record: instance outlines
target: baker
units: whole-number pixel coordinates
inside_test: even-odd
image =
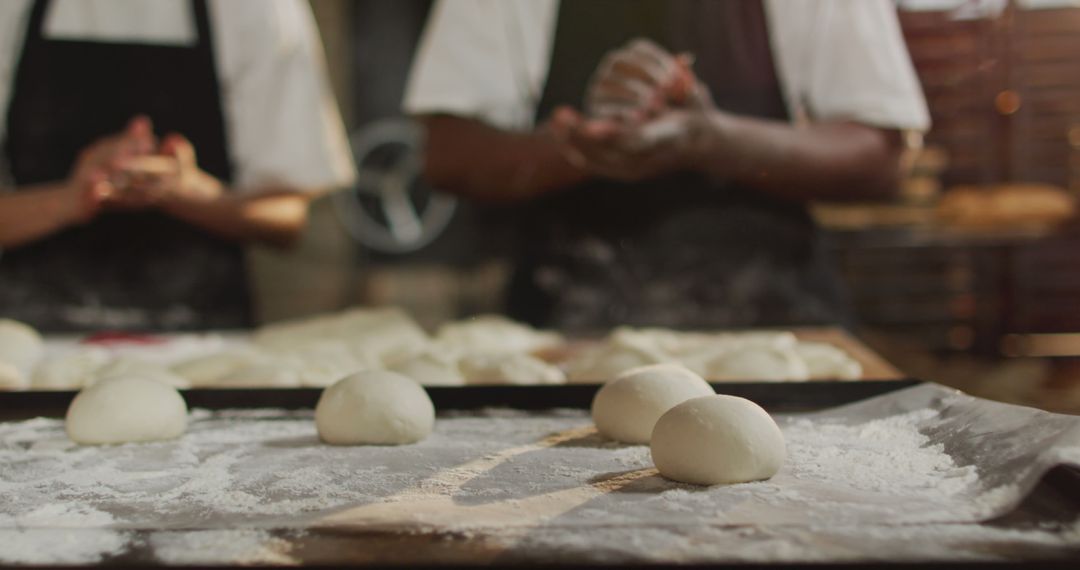
[[[52,332],[109,328],[171,330],[245,327],[252,323],[242,248],[248,241],[284,245],[294,241],[305,227],[309,198],[319,191],[351,184],[354,174],[340,118],[330,93],[319,38],[306,1],[159,0],[151,3],[109,0],[16,0],[0,3],[0,135],[8,179],[0,184],[0,314]]]
[[[889,195],[895,189],[904,131],[920,132],[928,128],[928,112],[901,35],[894,8],[888,0],[779,2],[775,0],[647,0],[537,1],[443,0],[435,6],[414,64],[404,106],[409,113],[422,117],[427,129],[426,174],[437,187],[465,196],[519,205],[506,211],[520,231],[508,307],[511,315],[537,325],[590,331],[622,324],[698,328],[837,323],[846,320],[846,304],[827,261],[819,232],[806,209],[809,200],[866,199]]]

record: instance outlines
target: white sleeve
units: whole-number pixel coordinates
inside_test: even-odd
[[[230,152],[234,167],[234,186],[241,189],[280,184],[311,190],[345,187],[352,183],[356,175],[341,117],[329,84],[321,43],[310,7],[301,0],[216,0],[212,5],[211,14]]]
[[[929,114],[919,81],[908,54],[894,5],[888,0],[772,0],[765,2],[777,69],[791,108],[805,111],[811,120],[851,120],[885,128],[924,131],[930,127]]]
[[[31,5],[29,0],[21,1],[7,1],[0,3],[0,144],[6,139],[7,129],[6,121],[8,108],[14,89],[15,75],[21,54]],[[0,168],[4,167],[6,161],[5,157],[0,157]],[[7,172],[0,172],[0,182],[6,178]]]
[[[476,118],[505,129],[526,129],[532,126],[535,110],[547,74],[558,3],[554,0],[440,0],[433,8],[413,63],[403,105],[404,111],[409,114],[448,113]]]

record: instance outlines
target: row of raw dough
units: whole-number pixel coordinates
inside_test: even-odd
[[[360,370],[383,369],[400,372],[430,387],[472,384],[557,384],[567,382],[602,382],[636,366],[677,361],[709,380],[801,381],[818,378],[857,379],[863,373],[858,362],[833,345],[799,341],[790,332],[690,333],[659,329],[619,328],[602,341],[569,346],[559,334],[534,329],[499,316],[485,315],[444,325],[432,337],[402,311],[394,308],[358,309],[267,326],[255,331],[249,342],[172,363],[131,356],[117,356],[102,347],[86,346],[44,360],[41,339],[33,329],[12,321],[0,321],[0,388],[77,389],[106,376],[127,373],[156,376],[176,387],[325,387],[346,375]]]

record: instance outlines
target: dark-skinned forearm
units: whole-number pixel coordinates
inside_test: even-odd
[[[210,200],[172,199],[166,200],[160,208],[168,214],[228,240],[240,242],[254,241],[285,248],[293,245],[299,238],[306,224],[308,212],[308,197],[299,192],[258,192],[250,196],[225,196]]]
[[[15,248],[43,238],[75,223],[78,217],[79,206],[78,197],[64,183],[55,183],[26,188],[10,193],[0,193],[0,248]]]
[[[822,123],[798,127],[782,122],[737,116],[717,112],[704,115],[699,133],[700,148],[694,162],[700,170],[719,179],[734,180],[775,196],[796,201],[880,199],[891,196],[896,190],[899,176],[899,159],[902,147],[898,133],[851,122]]]
[[[562,153],[556,140],[543,129],[530,133],[516,133],[504,131],[471,119],[441,115],[424,117],[427,130],[427,143],[425,173],[429,181],[440,190],[471,198],[496,201],[511,201],[525,199],[575,185],[587,179],[587,175],[568,161]]]

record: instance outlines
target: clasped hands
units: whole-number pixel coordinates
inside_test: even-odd
[[[217,199],[224,192],[221,182],[199,168],[194,147],[187,139],[176,133],[168,134],[159,142],[155,136],[150,120],[144,116],[135,116],[121,132],[98,140],[81,151],[66,184],[66,190],[71,194],[71,220],[76,223],[88,221],[105,209],[132,210],[167,207],[169,203],[179,201],[205,201]]]
[[[673,55],[649,40],[637,39],[605,56],[591,78],[585,97],[585,115],[567,105],[555,109],[548,124],[567,160],[592,175],[626,181],[639,181],[672,172],[695,169],[702,158],[703,139],[708,127],[707,117],[715,108],[708,90],[693,73],[691,55]]]

